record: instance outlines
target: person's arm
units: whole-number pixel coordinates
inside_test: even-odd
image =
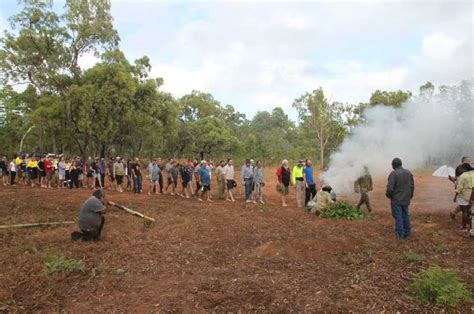
[[[388,180],[388,182],[386,192],[386,197],[390,199],[392,199],[393,195],[394,188],[395,186],[396,180],[394,172],[393,172],[389,175]]]
[[[415,187],[414,178],[412,174],[410,172],[410,186],[411,198],[410,198],[411,200],[414,196]]]

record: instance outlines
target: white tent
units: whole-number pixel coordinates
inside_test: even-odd
[[[444,165],[440,167],[434,172],[433,172],[432,176],[438,177],[442,177],[455,176],[455,170],[451,167],[449,167],[445,165]]]

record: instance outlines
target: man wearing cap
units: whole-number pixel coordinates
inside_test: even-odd
[[[241,182],[245,187],[245,199],[246,203],[252,202],[251,195],[252,197],[253,176],[254,176],[252,164],[250,159],[246,159],[245,165],[242,166],[241,175]]]
[[[117,190],[121,193],[123,192],[122,188],[123,178],[125,174],[125,169],[120,157],[117,157],[115,162],[113,166],[113,177],[115,178],[117,185]]]
[[[302,203],[303,201],[302,199],[304,195],[304,190],[305,188],[303,171],[304,169],[304,160],[299,160],[297,165],[293,168],[292,175],[291,180],[292,178],[292,183],[296,188],[296,198],[297,206],[298,208],[302,207]]]

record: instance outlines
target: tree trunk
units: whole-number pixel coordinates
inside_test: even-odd
[[[30,127],[25,133],[22,138],[20,142],[19,149],[20,152],[22,152],[23,148],[24,141],[26,137],[31,131],[35,126],[34,125]]]
[[[325,146],[323,141],[321,137],[320,142],[320,168],[323,169],[324,167],[324,148],[325,150],[324,146]]]

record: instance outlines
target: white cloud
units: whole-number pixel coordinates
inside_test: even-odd
[[[165,3],[120,1],[113,3],[113,14],[122,39],[122,46],[127,56],[133,59],[145,54],[151,58],[154,75],[163,77],[165,82],[163,88],[179,97],[193,90],[209,92],[224,104],[233,104],[239,110],[251,115],[258,110],[268,110],[275,106],[283,106],[294,119],[296,115],[291,106],[292,100],[321,85],[332,99],[353,103],[367,100],[375,89],[393,90],[397,89],[417,91],[418,86],[429,80],[436,85],[451,84],[472,77],[472,4],[468,2],[382,1],[333,3],[329,1],[292,3],[284,2],[225,2]]]

